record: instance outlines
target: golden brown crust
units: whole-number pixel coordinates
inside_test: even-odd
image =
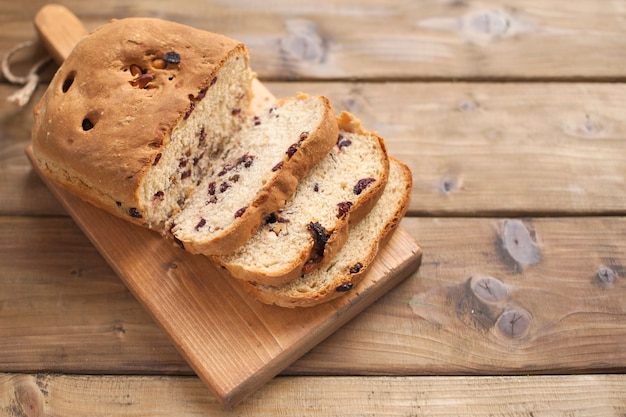
[[[161,147],[167,144],[170,133],[189,108],[191,98],[198,97],[199,92],[209,85],[216,72],[228,57],[236,53],[247,55],[244,45],[221,35],[210,33],[172,22],[147,18],[129,18],[113,21],[97,29],[81,40],[57,72],[45,94],[35,109],[35,118],[32,134],[34,154],[41,168],[56,181],[81,197],[116,214],[121,214],[116,205],[126,214],[137,205],[136,191],[143,176],[154,160]],[[125,215],[126,219],[142,222],[131,216]]]

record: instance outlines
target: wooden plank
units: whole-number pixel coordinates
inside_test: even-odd
[[[404,218],[402,225],[424,248],[424,257],[420,270],[288,368],[287,374],[463,374],[470,375],[605,372],[626,370],[626,217],[588,217],[530,219]],[[84,236],[70,218],[0,217],[0,371],[17,372],[59,371],[70,373],[191,373],[190,369]],[[506,297],[492,301],[476,287],[479,277],[491,276],[494,289],[506,289]],[[529,320],[525,333],[511,333],[504,318],[510,311],[520,311]]]
[[[113,18],[132,16],[155,16],[230,35],[247,43],[252,51],[253,68],[265,79],[445,79],[624,79],[622,55],[626,47],[624,7],[622,2],[601,2],[589,0],[564,3],[558,0],[519,0],[506,5],[498,0],[487,0],[479,2],[430,0],[415,2],[396,0],[378,2],[319,0],[313,6],[307,1],[237,2],[199,2],[192,0],[172,2],[139,2],[131,4],[108,0],[99,2],[97,9],[81,1],[63,1],[91,29]],[[31,20],[47,0],[34,0],[27,2],[4,2],[0,28],[0,51],[5,51],[22,41],[36,38]]]
[[[269,83],[268,88],[281,98],[301,91],[329,96],[337,110],[349,110],[361,118],[366,127],[376,130],[386,139],[390,152],[408,164],[414,173],[414,184],[410,214],[444,216],[508,216],[625,214],[626,209],[626,121],[622,109],[626,107],[626,85],[620,84],[426,83]],[[0,188],[3,192],[0,213],[62,214],[63,210],[33,174],[23,151],[28,144],[32,122],[32,103],[21,111],[0,100]],[[0,84],[0,96],[7,95],[12,88]]]
[[[278,96],[292,95],[296,88],[309,92],[326,94],[338,110],[348,110],[360,117],[366,127],[375,130],[386,139],[390,152],[409,164],[414,175],[413,196],[410,214],[418,215],[491,216],[625,214],[626,209],[626,121],[622,109],[626,107],[626,84],[433,83],[384,83],[380,84],[304,83],[293,85],[282,83],[268,86]]]
[[[483,416],[488,415],[525,416],[536,415],[616,416],[626,414],[626,375],[587,375],[574,376],[481,377],[479,382],[475,378],[459,377],[287,377],[277,378],[238,406],[234,411],[237,415],[256,416],[282,416],[288,409],[290,415],[307,416],[330,415],[344,416],[383,415]],[[193,377],[89,376],[0,374],[0,413],[8,417],[31,416],[69,417],[122,415],[127,416],[163,416],[167,415],[190,416],[231,416],[234,412],[222,410],[217,402],[206,394],[206,389],[198,379]]]

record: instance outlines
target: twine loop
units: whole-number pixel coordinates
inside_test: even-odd
[[[14,75],[10,67],[10,60],[17,52],[33,46],[36,43],[32,41],[26,41],[17,45],[7,52],[2,59],[1,66],[2,73],[9,82],[18,85],[22,85],[22,88],[9,96],[7,100],[22,107],[28,103],[34,92],[39,82],[40,78],[38,72],[44,66],[53,58],[46,56],[37,61],[25,76]]]

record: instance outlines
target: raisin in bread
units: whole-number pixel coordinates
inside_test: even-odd
[[[280,100],[276,105],[251,118],[249,127],[242,130],[216,154],[210,157],[214,163],[185,203],[182,211],[173,217],[169,229],[175,240],[190,252],[208,255],[219,255],[231,252],[246,242],[258,228],[266,216],[284,206],[287,199],[295,190],[299,180],[321,161],[336,142],[338,127],[328,99],[320,96],[311,97],[302,94],[296,97]]]
[[[247,50],[243,44],[227,37],[171,22],[148,18],[129,18],[108,22],[81,40],[58,70],[44,95],[36,107],[32,134],[34,155],[40,168],[58,183],[91,203],[134,222],[160,229],[169,217],[176,212],[212,163],[210,157],[245,124],[251,100],[251,85],[254,75],[250,70]]]
[[[407,209],[412,189],[412,176],[408,167],[393,157],[390,157],[390,174],[383,193],[376,205],[364,219],[351,227],[348,240],[330,264],[311,273],[298,278],[283,286],[271,286],[248,282],[242,283],[254,296],[264,303],[287,307],[309,307],[334,299],[351,290],[359,283],[381,247],[399,223]]]
[[[359,221],[370,211],[383,191],[389,173],[389,161],[383,139],[363,128],[359,120],[345,111],[338,118],[339,134],[336,144],[323,160],[300,181],[295,192],[290,197],[284,207],[266,217],[264,223],[244,245],[233,252],[212,258],[223,266],[236,278],[273,286],[282,285],[303,274],[309,273],[330,261],[341,248],[348,237],[348,224]]]

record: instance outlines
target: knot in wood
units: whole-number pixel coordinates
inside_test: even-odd
[[[482,301],[489,303],[498,303],[507,300],[509,292],[505,284],[499,279],[489,276],[472,276],[471,279],[470,286],[472,293]]]
[[[602,265],[598,269],[596,274],[596,278],[601,287],[609,287],[613,285],[618,277],[618,273],[614,270],[607,266]]]
[[[505,35],[509,29],[511,25],[510,17],[501,10],[487,10],[471,14],[466,17],[466,27],[468,32],[481,36],[485,36],[491,38],[499,38]]]
[[[13,391],[15,396],[11,403],[10,412],[17,416],[30,417],[39,417],[45,415],[44,404],[44,395],[31,376],[24,376],[23,377],[19,377],[14,380],[15,385]]]
[[[283,53],[286,58],[293,61],[299,61],[309,63],[318,63],[322,62],[325,54],[325,48],[324,43],[318,32],[318,28],[316,23],[312,21],[304,19],[290,19],[285,22],[287,33],[280,41],[280,46]]]
[[[541,259],[541,252],[539,247],[534,238],[534,232],[531,232],[523,222],[519,220],[508,220],[503,222],[501,233],[502,247],[506,252],[515,262],[521,266],[525,266],[537,264]]]
[[[530,327],[531,315],[525,310],[517,307],[505,310],[500,316],[497,321],[497,327],[501,333],[510,338],[519,338],[525,335]]]

